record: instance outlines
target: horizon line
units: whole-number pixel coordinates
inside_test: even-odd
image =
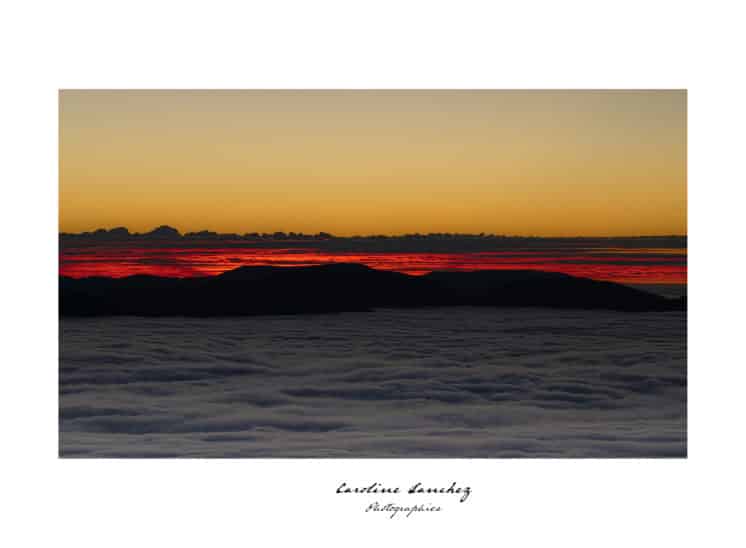
[[[101,227],[94,229],[77,232],[67,232],[58,229],[58,236],[77,236],[118,235],[124,237],[133,237],[153,235],[162,235],[166,237],[182,238],[187,237],[199,237],[208,238],[232,236],[240,238],[252,237],[267,238],[267,239],[293,236],[332,239],[408,238],[415,237],[464,237],[497,238],[550,239],[628,239],[651,238],[687,238],[688,234],[658,234],[594,235],[556,235],[552,236],[527,234],[503,234],[483,232],[477,233],[440,231],[442,232],[410,232],[393,234],[389,233],[338,235],[325,231],[310,233],[287,231],[262,232],[258,231],[244,232],[218,232],[207,229],[183,232],[165,223],[145,232],[131,232],[128,227],[122,225],[105,228]]]

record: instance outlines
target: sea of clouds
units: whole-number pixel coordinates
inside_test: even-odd
[[[233,318],[125,318],[62,319],[60,327],[60,455],[67,457],[686,457],[686,313],[636,313],[535,309],[442,308],[316,315]]]

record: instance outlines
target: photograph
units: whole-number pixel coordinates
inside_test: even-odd
[[[383,548],[491,543],[508,547],[728,547],[739,543],[743,406],[742,263],[746,110],[738,52],[744,51],[743,19],[734,3],[628,2],[435,2],[422,0],[225,2],[33,0],[2,7],[6,84],[0,93],[3,248],[3,489],[7,510],[0,545],[86,548],[296,546]]]
[[[483,459],[687,458],[687,91],[683,89],[81,89],[59,89],[59,458],[66,459],[190,458]]]

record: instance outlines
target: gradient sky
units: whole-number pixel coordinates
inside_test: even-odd
[[[165,223],[186,232],[206,229],[222,232],[327,231],[338,235],[422,232],[458,232],[548,236],[600,236],[686,234],[686,91],[81,91],[60,91],[60,230],[69,233],[124,225],[133,231],[146,231]]]

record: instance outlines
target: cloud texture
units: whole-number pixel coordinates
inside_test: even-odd
[[[686,314],[680,312],[625,314],[611,312],[461,308],[420,310],[381,310],[370,313],[228,319],[132,318],[63,319],[61,323],[60,396],[60,454],[71,457],[662,457],[686,455]]]

